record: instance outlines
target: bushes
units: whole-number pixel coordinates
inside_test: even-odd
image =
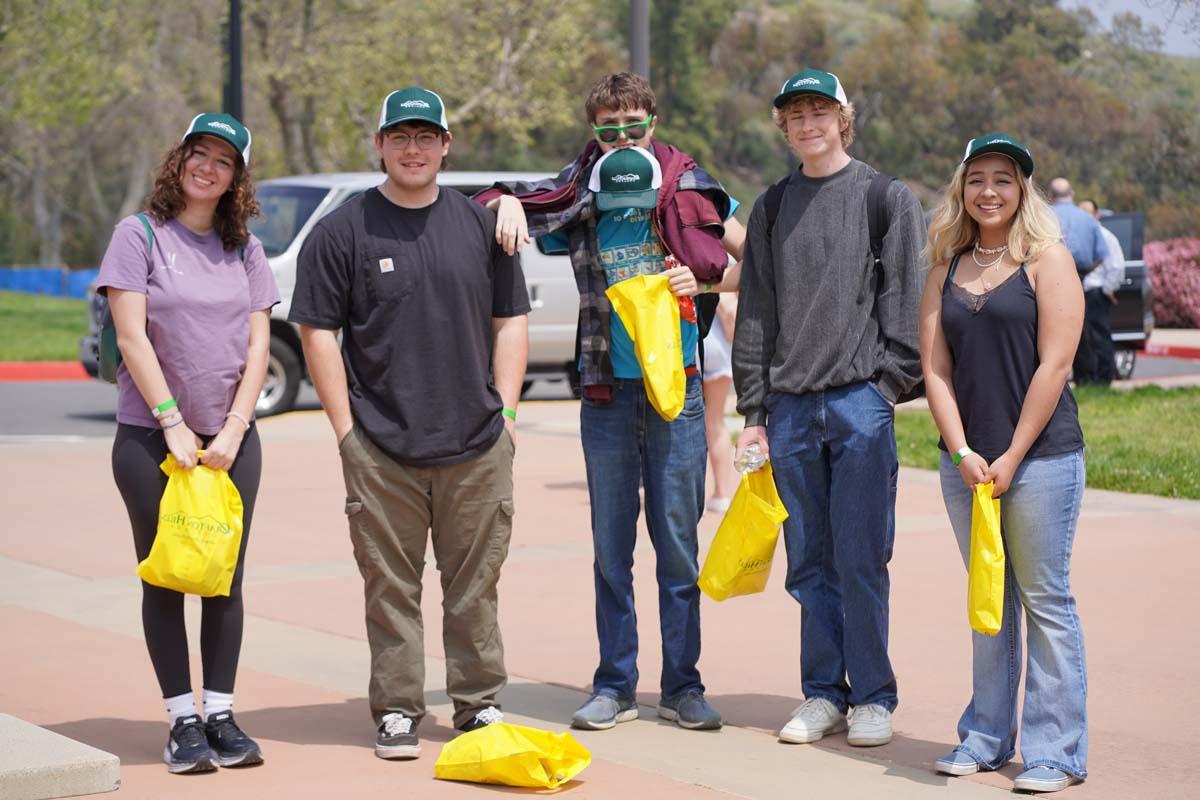
[[[1154,312],[1156,325],[1160,327],[1200,328],[1200,238],[1179,238],[1146,243],[1143,254],[1151,278],[1154,295]]]

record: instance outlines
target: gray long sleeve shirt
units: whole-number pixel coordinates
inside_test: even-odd
[[[748,426],[767,424],[766,398],[773,392],[800,394],[871,380],[891,402],[917,383],[921,375],[918,328],[919,305],[927,268],[921,253],[926,234],[921,207],[913,192],[900,181],[892,181],[887,194],[888,231],[882,247],[882,286],[872,262],[865,196],[875,169],[854,159],[844,169],[824,178],[809,178],[797,170],[787,184],[772,232],[768,234],[763,195],[756,202],[749,220],[732,359],[739,406]]]

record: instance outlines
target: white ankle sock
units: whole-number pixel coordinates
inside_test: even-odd
[[[212,715],[225,711],[231,711],[233,703],[233,693],[226,694],[204,689],[203,692],[203,702],[204,714],[206,719],[211,718]]]
[[[196,714],[196,709],[193,692],[190,691],[183,694],[168,698],[164,698],[164,702],[169,720],[169,722],[173,727],[177,720],[183,717]]]

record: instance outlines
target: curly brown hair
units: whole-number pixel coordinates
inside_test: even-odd
[[[261,215],[261,209],[256,197],[254,183],[248,166],[239,157],[235,162],[234,176],[230,188],[220,199],[214,212],[213,226],[227,250],[246,247],[250,235],[246,225],[247,220]],[[183,165],[194,151],[196,141],[192,138],[179,143],[166,153],[145,206],[146,211],[162,223],[177,216],[187,207],[181,181]]]

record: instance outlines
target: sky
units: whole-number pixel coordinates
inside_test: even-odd
[[[1085,7],[1091,10],[1107,29],[1113,15],[1131,11],[1141,17],[1144,23],[1159,27],[1164,33],[1164,52],[1176,55],[1200,56],[1200,32],[1187,33],[1183,30],[1185,14],[1181,12],[1173,25],[1167,26],[1175,4],[1174,0],[1064,0],[1063,5],[1067,7]],[[1190,0],[1184,5],[1190,5],[1193,10],[1197,8],[1196,0]]]

